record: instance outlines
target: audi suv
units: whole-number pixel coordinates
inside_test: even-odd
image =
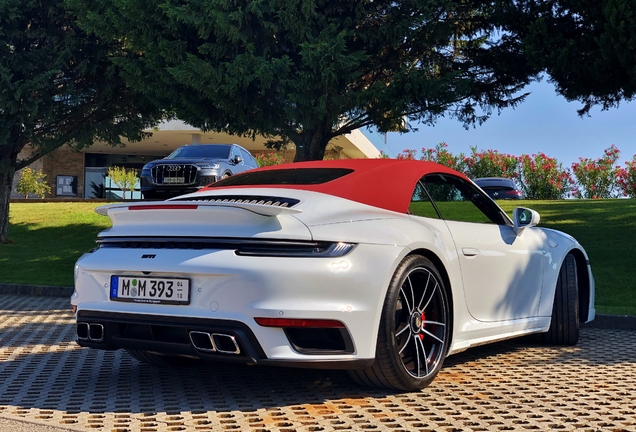
[[[163,199],[197,191],[199,189],[218,180],[258,167],[257,162],[247,150],[236,144],[194,144],[181,146],[165,158],[149,162],[143,168],[141,174],[141,191],[145,199]]]

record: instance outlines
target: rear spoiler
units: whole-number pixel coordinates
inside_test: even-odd
[[[101,215],[107,216],[110,209],[127,209],[132,211],[155,210],[195,210],[199,208],[228,207],[243,209],[260,215],[269,217],[281,215],[288,215],[302,213],[302,210],[285,207],[262,204],[223,202],[178,201],[178,202],[165,201],[152,203],[144,202],[138,202],[126,204],[122,203],[100,206],[95,209],[95,212]]]

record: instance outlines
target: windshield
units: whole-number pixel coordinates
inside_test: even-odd
[[[285,184],[296,185],[305,185],[326,183],[346,175],[354,171],[353,169],[339,168],[299,168],[295,169],[284,169],[248,172],[240,175],[227,178],[210,185],[210,187],[235,186],[258,185],[281,185]]]
[[[228,159],[231,149],[231,145],[187,145],[189,146],[184,146],[177,149],[164,159],[198,158]]]

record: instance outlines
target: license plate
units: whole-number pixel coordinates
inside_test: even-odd
[[[111,276],[110,291],[110,300],[117,301],[142,303],[161,304],[186,305],[190,303],[189,295],[190,291],[190,280],[183,278],[167,278],[124,276],[115,276]]]
[[[185,178],[183,177],[164,177],[163,182],[165,184],[181,184],[185,183]]]

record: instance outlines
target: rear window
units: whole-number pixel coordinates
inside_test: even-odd
[[[230,177],[210,185],[210,187],[237,186],[262,185],[310,185],[326,183],[344,176],[354,171],[353,169],[343,168],[298,168],[296,169],[286,169],[248,172],[240,175]]]

